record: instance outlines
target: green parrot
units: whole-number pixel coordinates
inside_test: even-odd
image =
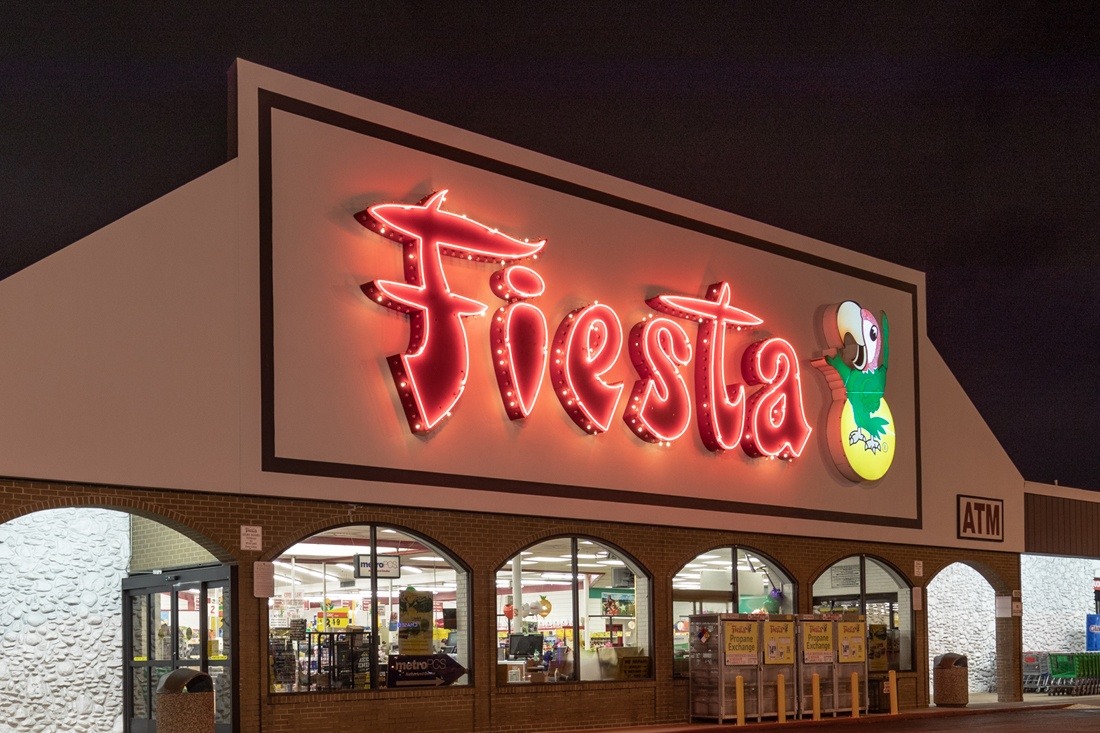
[[[840,351],[825,358],[825,362],[834,369],[844,385],[847,399],[850,403],[857,429],[849,435],[849,445],[864,441],[866,449],[876,452],[885,449],[880,440],[889,424],[889,420],[873,414],[879,409],[885,390],[889,353],[889,324],[885,312],[880,312],[879,319],[853,301],[844,301],[837,309],[836,321],[840,340],[851,334],[858,349],[850,367],[844,360]]]

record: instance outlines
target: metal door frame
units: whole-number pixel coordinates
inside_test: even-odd
[[[215,733],[236,733],[239,701],[236,691],[238,645],[235,624],[237,616],[237,569],[234,563],[183,568],[166,571],[133,575],[122,580],[123,712],[125,733],[156,733],[156,718],[134,718],[134,669],[197,668],[209,674],[212,667],[221,668],[229,675],[232,700],[231,722],[215,724]],[[199,615],[199,659],[180,659],[178,591],[188,587],[200,590],[199,607],[205,609],[210,588],[223,588],[229,595],[229,603],[223,608],[222,625],[228,636],[226,660],[209,660],[207,644],[207,616],[204,609]],[[152,649],[160,617],[160,609],[151,607],[157,593],[170,593],[171,658],[159,659],[152,653],[136,660],[132,646],[134,637],[132,599],[145,597],[148,611],[145,615],[144,637],[147,649]],[[146,683],[151,716],[155,705],[155,690],[150,672]]]

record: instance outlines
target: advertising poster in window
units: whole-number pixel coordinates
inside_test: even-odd
[[[794,625],[793,621],[766,621],[764,625],[765,632],[765,664],[782,665],[793,665],[795,660]]]
[[[632,593],[614,592],[603,592],[601,595],[601,607],[603,615],[610,616],[635,617],[635,601]]]
[[[750,666],[758,664],[759,658],[759,646],[758,641],[759,629],[757,621],[724,621],[725,657],[725,665],[730,666]]]
[[[815,621],[803,623],[803,650],[804,662],[808,664],[817,664],[832,663],[834,659],[833,630],[833,621]]]
[[[885,624],[871,624],[868,628],[869,633],[868,650],[868,662],[870,671],[888,671],[888,653],[889,645],[887,628]]]
[[[433,594],[410,588],[401,592],[399,599],[399,646],[400,654],[405,656],[432,655],[433,629]]]
[[[865,634],[865,622],[845,622],[837,623],[839,643],[839,663],[860,663],[866,661]]]

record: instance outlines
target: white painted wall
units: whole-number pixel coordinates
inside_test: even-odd
[[[0,730],[9,733],[103,733],[122,730],[121,580],[127,573],[130,552],[128,514],[98,509],[60,509],[33,513],[0,526],[0,636]]]

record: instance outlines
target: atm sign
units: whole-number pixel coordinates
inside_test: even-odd
[[[997,542],[1004,542],[1004,504],[1002,500],[962,495],[957,495],[957,516],[958,538]]]

